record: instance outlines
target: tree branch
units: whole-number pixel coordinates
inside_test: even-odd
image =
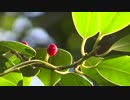
[[[82,64],[83,62],[84,61],[93,55],[94,55],[95,50],[91,51],[89,54],[85,54],[82,58],[70,65],[66,66],[55,66],[45,61],[38,60],[34,60],[26,61],[14,66],[15,67],[12,67],[6,70],[2,73],[0,75],[1,76],[13,71],[18,70],[25,67],[32,65],[35,65],[37,67],[44,68],[52,70],[61,70],[71,68],[73,68],[77,66]]]

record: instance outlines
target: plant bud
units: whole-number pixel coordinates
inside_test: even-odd
[[[25,41],[22,41],[24,42],[20,42],[26,45],[27,45],[29,44]]]
[[[47,49],[47,53],[51,56],[55,56],[58,50],[56,45],[52,43],[52,44],[49,45]]]

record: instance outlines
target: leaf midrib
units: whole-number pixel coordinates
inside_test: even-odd
[[[87,37],[88,32],[89,28],[88,30],[89,27],[90,19],[91,12],[88,12],[88,16],[87,20],[85,33]]]
[[[122,70],[120,70],[116,68],[109,67],[105,66],[101,67],[103,68],[110,69],[118,71],[123,73],[128,74],[130,75],[130,73]],[[101,69],[98,69],[98,66],[97,69],[99,70]],[[99,64],[99,66],[100,66],[100,65]]]
[[[116,46],[113,45],[111,48],[111,50],[113,50],[117,48],[125,46],[130,45],[130,43],[125,43],[127,44],[124,44]]]
[[[106,25],[102,31],[102,33],[105,31],[103,30],[107,30],[106,29],[110,24],[113,19],[114,19],[117,14],[118,13],[114,13],[113,15]],[[103,35],[104,34],[102,34],[102,35]]]
[[[0,77],[1,79],[5,80],[10,83],[14,85],[15,87],[16,85],[16,84],[4,78]]]

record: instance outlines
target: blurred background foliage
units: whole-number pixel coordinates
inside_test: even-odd
[[[73,55],[75,61],[81,57],[80,52],[80,47],[82,40],[82,39],[77,32],[73,23],[71,12],[0,12],[0,40],[8,40],[19,41],[19,42],[23,41],[27,41],[31,47],[36,48],[46,47],[51,43],[55,43],[60,48],[62,48],[68,51]],[[103,52],[111,46],[112,44],[113,43],[122,37],[130,33],[130,27],[128,26],[122,30],[108,36],[104,37],[100,44],[101,44],[101,48],[98,53],[102,53]],[[97,35],[95,35],[95,36],[89,39],[88,40],[86,44],[86,51],[90,51],[95,40]]]
[[[46,47],[51,43],[55,43],[60,48],[62,48],[69,51],[69,52],[73,54],[75,59],[78,59],[80,55],[80,50],[81,38],[77,33],[74,26],[71,15],[71,12],[1,12],[0,15],[0,40],[6,40],[19,41],[19,42],[23,41],[27,41],[31,47],[36,48]]]
[[[80,50],[82,39],[77,32],[73,23],[71,12],[0,12],[0,41],[4,40],[19,41],[19,42],[23,41],[27,41],[31,47],[36,48],[47,48],[47,46],[51,43],[55,43],[58,47],[66,50],[70,52],[73,56],[74,61],[80,58],[81,57]],[[100,43],[101,47],[98,53],[101,53],[108,49],[114,42],[118,40],[122,37],[128,34],[130,34],[130,26],[128,26],[125,28],[115,33],[104,37],[102,41]],[[88,39],[86,45],[85,50],[89,52],[92,48],[93,44],[96,39],[97,35],[94,36]],[[111,52],[110,55],[113,54],[122,54],[119,52]]]

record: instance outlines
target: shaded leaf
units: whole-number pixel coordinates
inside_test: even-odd
[[[38,75],[38,78],[42,81],[45,86],[50,86],[54,85],[60,80],[61,76],[61,75],[57,73],[47,69],[44,68],[43,67]],[[58,48],[58,51],[56,55],[52,57],[49,58],[48,62],[57,66],[59,66],[68,65],[72,63],[72,57],[70,53],[62,49]],[[39,57],[37,58],[41,60],[42,58],[44,61],[46,54],[47,54],[46,49],[41,49],[37,50],[37,52],[36,58]]]
[[[27,46],[19,42],[13,41],[0,41],[0,48],[2,45],[2,49],[4,46],[7,50],[8,47],[8,49],[13,51],[18,52],[28,57],[32,57],[35,56],[36,52],[34,49],[29,46]]]
[[[20,69],[20,71],[21,71],[23,76],[30,77],[37,75],[40,71],[40,69],[35,67],[36,66],[31,65],[33,66],[28,66]]]
[[[113,50],[117,51],[130,52],[130,45],[129,38],[130,40],[130,35],[128,35],[122,38],[116,42],[110,47],[109,51]]]
[[[68,73],[64,75],[62,75],[60,83],[61,86],[92,86],[93,84],[85,77],[81,75],[79,75],[75,73]]]
[[[9,51],[5,53],[0,56],[0,73],[1,73],[10,68],[14,66],[15,65],[19,64],[21,62],[20,58],[19,58],[15,55],[13,54]]]
[[[3,46],[0,46],[0,55],[2,55],[2,54],[7,52],[8,50],[9,52],[9,49]]]

